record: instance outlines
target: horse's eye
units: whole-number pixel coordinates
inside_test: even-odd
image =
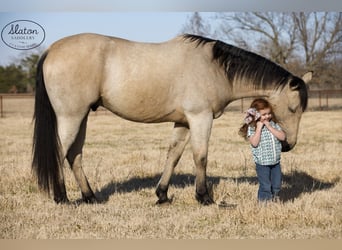
[[[296,113],[296,109],[294,109],[290,107],[288,107],[288,110],[292,113]]]

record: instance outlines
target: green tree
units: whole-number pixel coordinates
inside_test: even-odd
[[[13,63],[8,66],[0,66],[0,92],[6,93],[14,89],[20,93],[28,92],[32,92],[34,88],[35,82],[36,70],[36,66],[39,59],[39,54],[31,54],[27,55],[21,59],[20,59],[18,64]]]
[[[26,90],[26,75],[21,66],[20,65],[18,66],[14,64],[5,67],[1,66],[0,67],[0,92],[6,93],[10,91],[10,89],[14,87],[16,88],[18,92],[25,92]]]
[[[36,66],[38,62],[40,56],[37,54],[32,54],[24,58],[20,61],[20,65],[21,65],[26,75],[26,85],[27,83],[26,90],[27,92],[31,92],[34,88],[35,84],[36,70]]]

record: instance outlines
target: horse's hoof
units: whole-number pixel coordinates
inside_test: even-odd
[[[94,196],[86,197],[84,196],[82,197],[84,202],[88,204],[95,204],[99,203],[98,199]]]
[[[56,203],[57,204],[69,204],[70,202],[68,198],[66,197],[55,197],[54,200]]]
[[[166,197],[166,199],[159,199],[156,203],[156,205],[160,206],[169,205],[173,202],[173,195],[170,199]]]
[[[162,204],[168,202],[169,202],[169,200],[167,194],[168,188],[162,188],[159,186],[158,186],[155,193],[156,193],[156,194],[158,198],[158,202],[157,200],[156,204]]]
[[[215,203],[213,199],[209,196],[209,194],[199,195],[201,194],[196,193],[196,200],[202,205],[206,206],[211,205]]]
[[[207,206],[211,205],[215,203],[210,197],[209,199],[205,199],[202,201],[201,202],[202,205]]]

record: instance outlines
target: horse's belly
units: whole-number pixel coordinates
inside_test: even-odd
[[[104,98],[102,99],[103,106],[115,114],[125,119],[137,122],[149,123],[166,122],[186,122],[185,116],[181,109],[173,105],[163,98],[139,98],[139,95],[131,98],[127,95],[120,95],[122,96],[115,95],[117,96],[110,99]]]

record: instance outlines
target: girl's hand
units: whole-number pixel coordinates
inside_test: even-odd
[[[262,129],[264,125],[261,121],[257,121],[256,125],[256,129],[254,134],[253,135],[249,137],[249,140],[251,144],[253,147],[257,147],[260,141],[262,130]]]
[[[264,125],[264,123],[260,121],[257,121],[256,125],[256,129],[259,130],[261,130]]]
[[[263,123],[267,128],[278,140],[283,141],[286,139],[286,136],[285,132],[281,130],[277,130],[277,129],[272,127],[270,124],[269,120],[264,120]]]
[[[269,120],[264,120],[262,123],[268,128],[269,128],[270,124]]]

